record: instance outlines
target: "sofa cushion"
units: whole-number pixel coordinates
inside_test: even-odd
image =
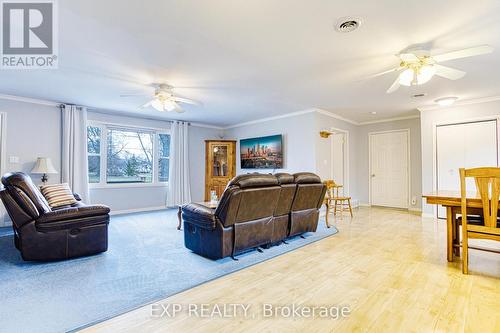
[[[294,175],[295,183],[300,184],[312,184],[321,183],[321,180],[319,176],[313,173],[307,172],[303,172],[301,173],[295,173]]]
[[[51,208],[55,208],[63,206],[67,206],[75,204],[77,201],[67,183],[57,184],[45,185],[41,186],[41,191]]]
[[[102,205],[86,205],[79,203],[77,203],[72,206],[63,208],[55,209],[51,212],[44,214],[37,219],[37,222],[41,223],[45,223],[58,221],[78,219],[89,217],[109,214],[110,210],[109,207]]]
[[[243,189],[244,188],[261,187],[270,186],[274,186],[278,185],[278,179],[274,175],[268,174],[259,174],[256,173],[252,174],[241,175],[233,178],[228,185],[228,187],[233,186],[238,186]]]

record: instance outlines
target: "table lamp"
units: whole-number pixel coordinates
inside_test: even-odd
[[[38,157],[34,167],[31,171],[32,174],[42,174],[42,178],[41,179],[43,184],[45,185],[48,179],[47,175],[50,174],[56,174],[58,173],[56,169],[54,167],[50,158],[46,157]]]

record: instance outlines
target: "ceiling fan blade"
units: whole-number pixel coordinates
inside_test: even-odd
[[[120,94],[120,97],[129,97],[144,96],[150,96],[150,94],[140,93],[136,93],[138,94]]]
[[[202,104],[198,102],[190,99],[175,96],[174,95],[173,100],[177,102],[189,104],[194,105],[200,105]]]
[[[446,78],[446,79],[455,80],[462,78],[466,73],[466,72],[449,67],[437,64],[435,64],[436,71],[435,75],[437,75]]]
[[[367,77],[369,79],[385,75],[386,74],[387,74],[399,71],[403,68],[402,67],[399,67],[395,68],[378,73],[371,75]]]
[[[473,47],[455,51],[450,52],[439,55],[431,56],[437,62],[444,62],[450,60],[468,57],[486,54],[493,52],[493,47],[486,45],[481,46]]]
[[[401,53],[403,54],[399,54],[399,58],[403,61],[408,62],[418,62],[419,60],[419,59],[415,54],[411,53]]]
[[[180,113],[184,113],[185,111],[185,110],[179,107],[180,108],[177,108],[176,107],[175,112]]]
[[[386,92],[388,94],[389,94],[399,89],[400,85],[399,80],[399,75],[396,79]]]
[[[150,106],[151,106],[152,101],[150,101],[146,103],[139,107],[142,108],[146,108]]]

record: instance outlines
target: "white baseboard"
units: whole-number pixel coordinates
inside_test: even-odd
[[[121,210],[115,211],[111,210],[110,215],[120,215],[133,213],[142,212],[154,211],[167,209],[169,207],[163,206],[158,206],[154,207],[140,208],[135,209]]]

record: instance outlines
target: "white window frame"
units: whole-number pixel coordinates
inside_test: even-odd
[[[159,182],[159,134],[164,134],[171,135],[170,131],[166,129],[127,125],[96,121],[88,121],[87,126],[99,127],[101,130],[100,179],[99,183],[89,183],[89,189],[108,188],[127,188],[150,187],[167,187],[169,182]],[[120,183],[110,184],[106,182],[107,164],[107,144],[108,132],[110,128],[115,129],[120,129],[134,131],[150,132],[154,134],[153,147],[153,166],[152,183]],[[87,159],[89,157],[87,149]]]
[[[170,136],[170,133],[162,132],[157,132],[156,134],[156,138],[155,142],[158,148],[156,151],[157,154],[155,164],[157,171],[155,180],[159,183],[167,183],[168,185],[168,181],[164,182],[160,182],[159,179],[160,175],[159,173],[159,169],[160,161],[163,159],[165,159],[169,161],[169,169],[170,167],[170,155],[167,157],[160,156],[159,143],[159,137],[160,135],[164,135],[166,134]],[[170,144],[171,142],[171,137],[170,139]],[[169,151],[170,153],[170,148]]]

